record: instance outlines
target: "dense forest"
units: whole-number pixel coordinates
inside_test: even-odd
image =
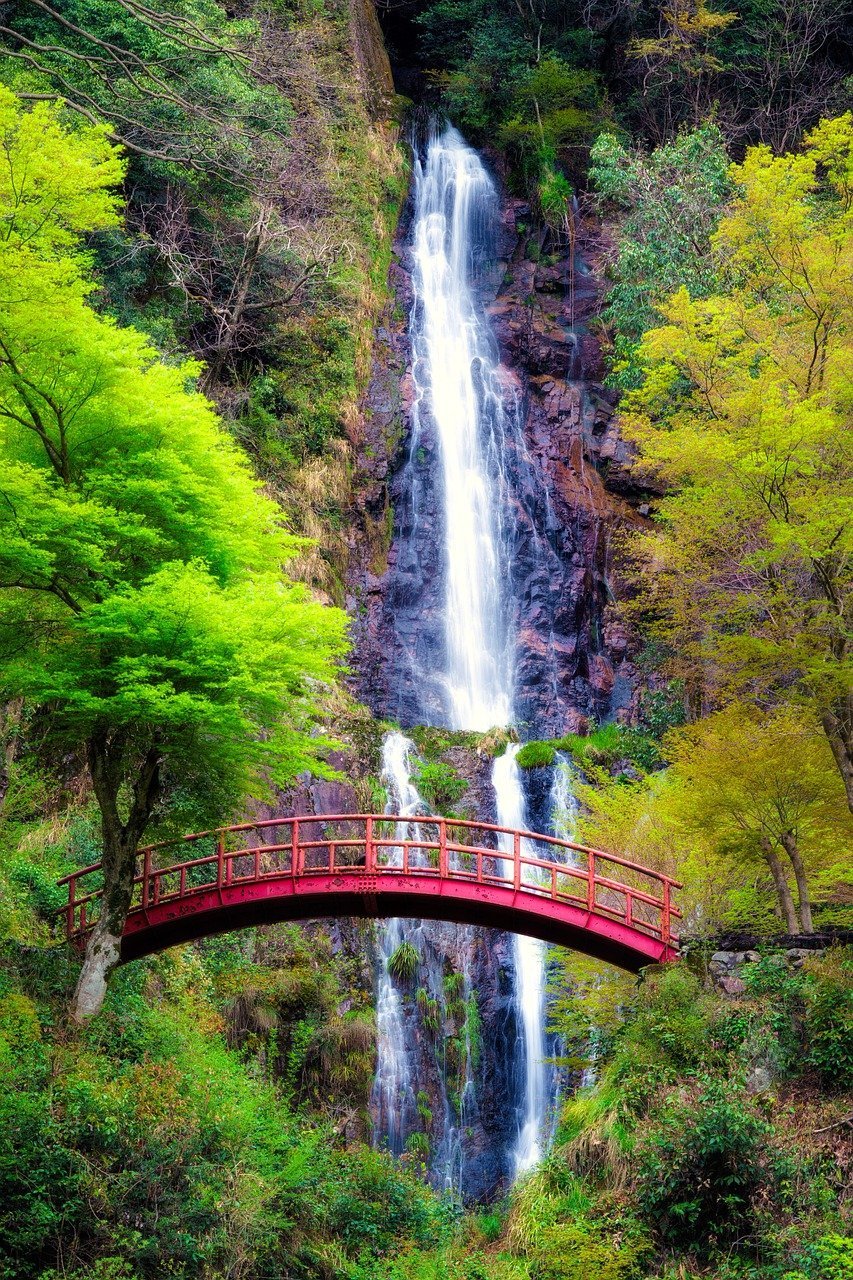
[[[850,615],[853,466],[853,11],[824,0],[325,0],[0,0],[0,1276],[5,1280],[339,1280],[853,1280],[853,692]],[[417,1093],[421,1127],[394,1156],[377,1135],[370,1095],[376,1069],[376,921],[277,923],[220,935],[119,964],[140,847],[253,816],[299,813],[313,787],[347,796],[347,812],[389,812],[382,737],[398,728],[386,703],[369,707],[365,633],[396,545],[393,481],[406,450],[403,410],[376,410],[389,350],[402,350],[413,290],[400,284],[413,168],[430,120],[447,118],[486,159],[514,236],[493,312],[516,287],[529,400],[558,376],[533,350],[548,325],[542,297],[589,295],[578,342],[610,451],[578,441],[612,525],[586,644],[583,704],[554,737],[520,723],[474,732],[411,724],[418,794],[433,814],[481,817],[480,771],[511,744],[532,796],[554,768],[571,771],[577,840],[678,878],[683,958],[632,975],[566,949],[548,949],[548,1031],[559,1092],[550,1144],[536,1167],[480,1204],[429,1179],[434,1099]],[[417,976],[418,952],[402,942],[388,972],[461,1083],[486,1055],[476,994],[448,969],[439,1003]],[[103,906],[82,954],[65,941],[63,875],[101,861]],[[625,704],[605,715],[602,672],[619,652]]]

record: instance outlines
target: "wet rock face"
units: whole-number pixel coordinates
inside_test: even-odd
[[[627,634],[607,613],[615,591],[611,579],[614,536],[623,525],[641,520],[636,508],[644,501],[631,472],[631,451],[615,430],[611,394],[601,386],[600,350],[587,325],[602,301],[591,229],[579,221],[573,272],[565,260],[542,266],[541,238],[532,242],[525,229],[530,210],[518,200],[504,205],[498,239],[499,266],[480,283],[481,301],[490,318],[506,375],[506,406],[514,405],[517,439],[509,441],[509,482],[512,514],[512,595],[516,603],[516,713],[522,736],[553,736],[584,730],[591,719],[632,718],[637,683]],[[378,333],[359,456],[358,510],[350,601],[354,622],[359,693],[376,712],[410,725],[431,717],[440,723],[439,696],[425,692],[423,674],[442,667],[444,639],[441,612],[444,589],[441,483],[434,436],[427,423],[415,451],[411,446],[411,387],[407,318],[412,304],[406,226],[402,228],[391,273],[397,304]]]
[[[491,320],[504,371],[505,405],[515,407],[506,478],[511,498],[511,597],[516,601],[515,709],[522,738],[584,732],[592,719],[634,718],[637,679],[630,635],[609,612],[613,543],[620,527],[641,519],[636,509],[644,500],[631,474],[631,453],[614,428],[612,396],[602,387],[599,348],[587,325],[600,307],[601,284],[595,272],[594,228],[578,224],[574,262],[542,263],[546,243],[527,234],[530,211],[519,201],[505,202],[498,234],[497,265],[480,283],[480,299]],[[353,624],[357,692],[376,714],[410,725],[442,722],[442,705],[423,674],[445,669],[442,611],[444,580],[441,477],[435,434],[423,420],[416,449],[412,445],[410,347],[407,328],[412,302],[406,211],[391,271],[394,300],[376,336],[372,376],[359,435],[349,603]],[[455,1125],[460,1135],[461,1184],[469,1201],[484,1201],[501,1192],[511,1178],[510,1155],[519,1126],[518,1031],[513,995],[514,944],[506,934],[426,923],[417,933],[422,960],[418,980],[439,998],[442,973],[465,972],[478,999],[481,1043],[474,1084],[459,1115],[451,1113],[446,1052],[411,999],[405,1009],[418,1086],[429,1099],[431,1152],[435,1154]],[[548,830],[550,770],[533,770],[526,780],[530,826]],[[485,767],[478,778],[479,817],[493,821],[493,796]]]
[[[508,1153],[516,1122],[513,1099],[518,1095],[513,1077],[514,1050],[519,1034],[513,997],[511,937],[494,931],[424,921],[406,934],[421,956],[417,978],[407,986],[399,983],[406,1046],[418,1095],[400,1099],[400,1118],[406,1133],[423,1132],[429,1141],[430,1180],[437,1190],[460,1189],[467,1203],[486,1203],[511,1181]],[[464,1019],[447,993],[446,979],[466,973],[477,1008],[477,1026],[466,1033]],[[418,992],[426,993],[435,1010],[425,1016],[418,1003]]]

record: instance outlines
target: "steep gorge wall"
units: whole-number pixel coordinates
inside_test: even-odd
[[[612,402],[600,383],[599,352],[586,324],[598,308],[601,290],[593,223],[581,223],[574,263],[548,245],[521,200],[503,199],[496,266],[481,283],[481,299],[492,320],[507,380],[506,396],[517,400],[524,442],[511,461],[516,503],[513,594],[518,603],[518,702],[521,736],[554,736],[585,729],[592,720],[633,717],[637,683],[627,637],[611,617],[613,537],[625,522],[636,520],[629,458],[612,425]],[[297,484],[309,498],[303,528],[320,536],[320,556],[336,575],[347,559],[346,602],[353,621],[355,686],[374,716],[417,724],[422,691],[413,689],[406,655],[417,650],[427,668],[441,641],[440,604],[443,571],[437,495],[429,489],[434,440],[414,462],[423,468],[429,500],[418,518],[416,575],[400,564],[399,545],[413,540],[404,490],[412,397],[408,321],[412,300],[409,254],[411,207],[405,206],[396,232],[383,311],[373,337],[369,383],[360,406],[346,406],[346,453],[312,463]],[[450,1128],[461,1126],[462,1183],[469,1200],[486,1200],[507,1184],[519,1093],[512,943],[504,934],[432,925],[419,933],[420,972],[402,995],[406,1033],[415,1061],[419,1104],[405,1120],[407,1131],[425,1133],[433,1155],[447,1145]],[[335,761],[348,781],[306,780],[275,807],[278,814],[350,812],[374,807],[381,725],[355,721],[336,726],[348,747]],[[350,0],[349,41],[361,107],[373,122],[384,120],[393,87],[376,17],[369,0]],[[457,746],[453,764],[470,785],[466,801],[485,819],[494,819],[489,758]],[[323,925],[339,952],[374,956],[375,926]],[[329,494],[343,501],[348,491],[339,538],[322,527]],[[547,779],[532,775],[531,816],[547,823]],[[465,974],[476,1004],[476,1027],[458,997],[457,976]],[[381,280],[360,312],[369,336],[371,307],[381,298]],[[458,1103],[469,1071],[473,1079],[463,1112]],[[353,1131],[367,1132],[363,1109]],[[308,574],[317,580],[317,554]],[[361,963],[362,985],[371,967]]]
[[[594,721],[634,718],[638,683],[628,637],[613,617],[613,540],[622,526],[639,520],[628,451],[614,429],[611,398],[600,383],[600,352],[588,325],[601,303],[595,223],[579,223],[574,262],[549,247],[522,201],[504,198],[495,265],[479,286],[501,352],[506,398],[516,401],[522,434],[510,450],[510,487],[515,494],[512,568],[518,638],[517,691],[518,728],[522,737],[582,732]],[[357,691],[374,713],[411,727],[424,716],[424,673],[443,670],[443,531],[435,439],[421,433],[414,455],[411,444],[413,387],[408,321],[413,302],[410,263],[410,206],[401,219],[390,275],[392,293],[376,335],[371,383],[364,402],[355,496],[348,603],[354,625]],[[508,1183],[518,1123],[520,1053],[512,942],[503,934],[431,925],[416,933],[421,962],[416,982],[441,998],[435,974],[465,973],[478,1002],[478,1044],[464,1108],[443,1120],[443,1099],[460,1096],[459,1028],[442,1005],[442,1033],[438,1040],[410,991],[401,993],[408,1045],[430,1120],[426,1131],[434,1151],[446,1143],[448,1125],[461,1125],[462,1187],[470,1200],[488,1199]],[[473,780],[478,816],[494,821],[494,794],[489,783],[490,759],[461,768]],[[530,819],[548,830],[550,770],[530,774]],[[415,1114],[405,1120],[411,1130],[423,1127]],[[417,504],[410,491],[414,472],[418,486]]]
[[[514,478],[520,497],[515,513],[515,593],[518,600],[520,721],[535,726],[539,737],[586,730],[592,720],[630,720],[634,714],[637,680],[628,637],[610,608],[618,589],[614,568],[614,539],[621,527],[637,521],[642,497],[631,479],[630,452],[614,426],[612,397],[601,384],[600,353],[587,324],[600,306],[601,288],[594,221],[580,223],[572,289],[566,257],[542,265],[542,237],[530,229],[530,209],[519,200],[504,200],[498,265],[482,288],[507,376],[507,394],[519,401],[528,460],[518,459]],[[436,497],[418,512],[417,563],[400,567],[399,545],[413,537],[401,484],[409,453],[409,417],[412,399],[407,321],[412,299],[407,246],[408,214],[403,214],[391,269],[392,296],[376,335],[371,383],[364,403],[361,445],[358,452],[348,605],[354,620],[359,694],[375,712],[413,724],[416,704],[408,657],[416,651],[422,663],[429,663],[429,647],[440,643],[438,618],[442,569]],[[414,463],[430,471],[429,447]]]

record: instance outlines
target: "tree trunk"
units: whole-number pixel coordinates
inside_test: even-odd
[[[793,867],[798,890],[799,906],[803,933],[813,933],[813,927],[809,889],[804,865],[795,838],[791,832],[785,832],[780,837],[782,845],[788,855]]]
[[[98,1013],[103,1005],[109,977],[120,962],[120,945],[125,922],[132,901],[138,845],[152,813],[159,789],[159,753],[155,745],[149,748],[138,770],[132,789],[132,800],[126,823],[121,821],[118,806],[118,794],[125,775],[125,739],[119,734],[110,736],[103,732],[90,739],[87,750],[89,769],[100,810],[103,845],[102,863],[104,882],[99,917],[88,939],[84,961],[73,998],[72,1017],[80,1024]]]
[[[821,722],[830,746],[844,785],[849,809],[853,814],[853,696],[834,709],[825,709],[821,716]]]
[[[207,382],[213,385],[219,381],[231,352],[245,309],[250,289],[260,255],[268,242],[268,210],[261,209],[253,225],[246,236],[241,263],[232,283],[231,294],[219,320],[217,343],[210,361]]]
[[[780,860],[768,837],[761,837],[761,849],[770,869],[773,878],[778,900],[784,921],[789,934],[796,934],[800,932],[796,911],[790,889]]]
[[[82,1024],[101,1011],[105,997],[109,978],[120,962],[120,952],[121,934],[115,934],[109,928],[105,919],[101,917],[96,924],[88,940],[83,964],[73,998],[72,1017],[77,1023]]]

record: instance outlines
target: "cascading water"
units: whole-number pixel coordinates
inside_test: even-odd
[[[415,946],[425,967],[420,976],[427,999],[444,1008],[444,977],[421,922],[391,918],[383,926],[380,937],[376,1003],[377,1017],[377,1066],[371,1097],[371,1109],[388,1148],[398,1155],[405,1151],[406,1137],[419,1127],[418,1095],[415,1065],[417,1046],[413,1035],[411,1002],[407,1008],[391,969],[393,955],[404,940]],[[430,1164],[436,1182],[443,1190],[459,1192],[463,1171],[462,1129],[472,1102],[471,1045],[467,1042],[458,1094],[458,1105],[453,1107],[445,1089],[439,1139]],[[414,743],[397,730],[386,734],[383,744],[381,777],[387,792],[386,812],[406,817],[428,810],[412,779],[413,764],[418,760]],[[395,826],[398,839],[417,839],[423,828],[403,821]],[[392,848],[387,854],[394,865],[401,865],[403,851]],[[471,995],[467,973],[462,975],[464,1001]]]
[[[498,204],[496,188],[478,156],[452,127],[430,136],[424,155],[415,157],[412,251],[413,304],[410,323],[414,388],[404,526],[409,532],[399,545],[398,573],[410,596],[435,587],[423,579],[435,540],[430,508],[438,508],[442,556],[434,571],[440,578],[441,636],[417,635],[407,653],[408,711],[424,723],[479,732],[510,725],[513,719],[518,601],[512,594],[518,503],[537,494],[522,435],[513,383],[501,365],[491,328],[476,297],[475,280],[489,265]],[[509,1043],[516,1123],[506,1164],[517,1175],[534,1166],[542,1153],[552,1080],[546,1064],[544,946],[520,936],[512,944],[515,1041]],[[406,1060],[405,1012],[388,971],[388,959],[404,937],[426,943],[429,928],[412,922],[390,922],[382,937],[382,972],[378,983],[379,1061],[373,1111],[393,1150],[402,1149],[413,1084]],[[452,1107],[445,1078],[445,1122],[432,1174],[458,1185],[462,1167],[460,1135],[473,1088],[469,1073]],[[499,825],[525,827],[525,800],[515,743],[494,764],[492,779]],[[411,801],[410,744],[397,733],[386,739],[385,776],[393,804]],[[539,535],[534,523],[532,558],[539,562]],[[464,968],[461,977],[467,994],[471,976]],[[525,489],[524,500],[512,483]]]
[[[377,1036],[377,1066],[371,1097],[373,1114],[390,1150],[399,1155],[403,1152],[410,1123],[416,1111],[413,1067],[402,999],[389,967],[392,956],[405,938],[405,922],[391,918],[384,925],[380,934],[376,1002]],[[415,745],[400,732],[387,734],[383,743],[382,779],[387,793],[386,812],[406,816],[414,814],[424,805],[411,779],[411,757]],[[401,840],[406,838],[406,823],[400,823],[397,833]],[[392,848],[389,852],[391,862],[400,862]]]
[[[546,1063],[545,1022],[545,946],[539,940],[515,934],[513,940],[516,975],[515,998],[519,1031],[519,1059],[523,1064],[523,1089],[519,1096],[517,1136],[512,1154],[515,1174],[519,1176],[536,1165],[541,1157],[544,1126],[549,1104],[549,1074]],[[511,743],[504,754],[495,760],[492,772],[492,782],[495,792],[498,824],[516,829],[527,829],[526,804],[520,769],[516,758],[520,747]],[[513,853],[513,837],[502,836],[498,839],[504,852]]]
[[[497,210],[497,191],[478,156],[452,127],[429,140],[424,161],[415,160],[414,300],[411,324],[415,400],[412,412],[412,452],[417,455],[425,434],[434,429],[439,443],[444,534],[444,660],[430,675],[438,679],[437,719],[453,729],[485,730],[510,723],[512,713],[513,657],[511,610],[507,596],[511,547],[507,520],[505,442],[515,425],[506,410],[498,356],[488,322],[476,303],[471,281],[478,262],[488,251],[489,231]]]
[[[575,776],[575,769],[569,758],[563,752],[556,752],[549,799],[550,821],[552,833],[559,838],[572,841],[576,838],[579,805],[574,786]]]
[[[423,408],[427,406],[439,440],[444,503],[445,567],[446,716],[452,728],[485,730],[510,723],[513,709],[513,643],[512,602],[508,599],[510,546],[506,524],[508,513],[505,448],[516,422],[505,406],[505,392],[492,333],[474,298],[470,280],[478,245],[485,243],[497,206],[496,190],[479,157],[452,128],[429,142],[424,164],[416,167],[414,253],[415,304],[413,330],[414,371],[418,394],[415,403],[413,445],[416,449]],[[524,1065],[514,1166],[517,1175],[535,1165],[541,1154],[541,1133],[548,1100],[544,1055],[543,947],[533,939],[514,938],[516,1007],[520,1032],[517,1057]],[[495,764],[492,777],[499,825],[525,826],[524,794],[515,757],[518,748],[512,744]]]

